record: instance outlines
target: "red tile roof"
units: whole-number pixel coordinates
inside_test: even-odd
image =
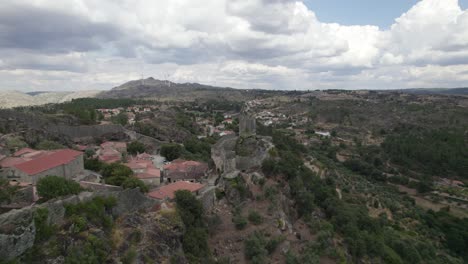
[[[207,164],[195,161],[189,161],[178,159],[176,160],[175,160],[169,164],[163,166],[164,170],[177,171],[189,171],[195,169],[195,168],[208,169],[208,168]]]
[[[69,149],[63,149],[65,150],[60,150],[52,152],[51,154],[39,157],[39,158],[15,165],[14,167],[30,175],[34,175],[41,172],[51,169],[55,167],[69,163],[83,153],[81,152]]]
[[[147,167],[147,164],[145,163],[135,161],[131,161],[123,164],[133,170],[144,169],[148,168]]]
[[[187,190],[191,192],[195,192],[203,188],[205,185],[202,184],[183,181],[179,181],[171,184],[160,187],[160,188],[149,193],[147,194],[152,198],[159,199],[163,199],[167,198],[172,199],[175,197],[175,192],[179,190]]]
[[[140,173],[136,174],[136,178],[143,179],[160,178],[160,170],[158,169],[148,169],[146,172],[142,173]]]
[[[14,165],[22,163],[28,161],[28,159],[16,157],[6,157],[0,161],[0,166],[4,168],[6,168],[13,167]]]

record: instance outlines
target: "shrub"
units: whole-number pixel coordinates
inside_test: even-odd
[[[176,159],[179,158],[182,153],[183,148],[182,147],[181,145],[172,143],[170,144],[163,144],[160,151],[161,155],[165,157],[167,160],[171,161]]]
[[[258,212],[254,211],[250,211],[248,216],[248,220],[255,225],[259,225],[263,223],[263,218]]]
[[[86,230],[87,226],[87,222],[85,218],[81,216],[75,216],[71,217],[71,225],[72,223],[71,229],[72,233],[78,233],[83,231]]]
[[[65,148],[63,145],[56,142],[47,140],[44,140],[42,141],[36,145],[36,148],[40,150],[50,150],[61,149]]]
[[[137,254],[136,250],[132,247],[129,249],[128,249],[124,256],[123,255],[122,260],[121,258],[123,264],[132,264],[136,260]]]
[[[56,230],[55,226],[47,224],[48,218],[48,209],[44,208],[39,208],[35,211],[34,220],[36,231],[35,242],[39,242],[48,240],[55,232]]]
[[[239,230],[240,230],[244,229],[247,225],[247,220],[239,213],[240,214],[235,214],[232,219],[233,223],[234,223],[236,228]]]
[[[255,232],[249,236],[245,241],[245,254],[246,258],[252,261],[252,263],[266,263],[266,259],[268,252],[268,251],[265,247],[267,243],[267,241],[262,233],[256,232]]]
[[[38,181],[37,186],[37,190],[39,195],[45,199],[50,199],[66,195],[74,194],[78,194],[82,189],[79,184],[71,180],[66,179],[62,177],[54,176],[46,176]]]
[[[127,145],[127,151],[129,154],[136,155],[136,154],[145,152],[145,145],[142,143],[138,141],[134,141],[128,144]]]
[[[85,158],[84,161],[84,168],[88,170],[90,170],[96,172],[100,172],[103,167],[105,164],[98,159],[96,158]]]
[[[76,215],[82,217],[89,223],[100,226],[110,229],[113,224],[112,218],[109,213],[110,209],[116,205],[116,199],[113,197],[102,197],[98,196],[89,201],[76,204],[66,204],[65,207],[66,211],[65,212],[67,217],[70,217],[70,219],[75,219]]]

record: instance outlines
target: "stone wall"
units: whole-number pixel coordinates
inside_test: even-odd
[[[121,125],[109,124],[107,125],[74,126],[62,125],[56,125],[50,126],[47,130],[52,133],[57,134],[63,135],[71,139],[76,142],[84,142],[93,141],[97,138],[103,138],[115,140],[126,140],[130,138],[126,133],[125,129]]]
[[[117,205],[111,210],[114,217],[144,209],[152,208],[158,201],[148,198],[137,189],[125,189],[127,190],[112,192],[83,192],[78,195],[74,195],[63,199],[53,200],[43,204],[30,206],[17,210],[12,210],[6,213],[0,215],[0,259],[7,260],[17,257],[33,246],[36,233],[34,222],[34,214],[38,208],[44,208],[48,210],[48,223],[60,226],[65,222],[65,204],[76,204],[82,202],[88,201],[97,196],[103,196],[107,197],[111,196],[115,197],[117,201]]]
[[[88,189],[94,191],[121,191],[122,189],[122,187],[113,185],[109,185],[101,183],[92,182],[84,181],[80,181],[80,186],[86,189]]]

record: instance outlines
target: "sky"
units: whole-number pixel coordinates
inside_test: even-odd
[[[99,0],[0,0],[0,90],[37,91],[68,91],[109,89],[130,80],[151,77],[179,82],[196,82],[224,87],[295,90],[330,89],[385,89],[447,87],[468,87],[468,0],[398,0],[386,1],[364,0],[177,0]]]

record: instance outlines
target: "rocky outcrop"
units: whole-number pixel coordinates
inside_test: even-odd
[[[0,216],[0,259],[10,259],[18,256],[22,254],[28,249],[32,247],[35,239],[35,234],[34,216],[36,211],[40,208],[47,209],[48,215],[47,221],[49,225],[53,224],[59,226],[63,224],[65,219],[65,204],[76,204],[82,202],[89,201],[97,196],[103,196],[107,197],[112,196],[117,199],[117,204],[112,210],[112,214],[116,217],[129,213],[144,209],[152,208],[158,202],[145,196],[137,189],[126,189],[126,190],[114,192],[85,192],[62,199],[53,200],[43,204],[26,207],[18,210],[13,210],[1,215]]]
[[[177,214],[174,210],[168,210],[166,211],[158,212],[140,213],[128,214],[122,217],[115,229],[121,238],[115,245],[117,250],[114,253],[113,259],[117,259],[124,255],[132,249],[135,253],[135,263],[148,263],[148,259],[153,263],[168,263],[174,261],[177,263],[188,263],[184,255],[181,243],[185,228]]]
[[[47,130],[51,133],[65,136],[71,139],[76,142],[93,142],[97,138],[105,139],[110,140],[129,140],[130,136],[126,132],[124,128],[120,125],[108,124],[110,125],[71,126],[67,125],[58,125],[50,126]]]
[[[7,260],[16,257],[20,255],[33,246],[36,232],[36,230],[33,219],[33,214],[34,210],[30,210],[28,207],[20,210],[14,210],[1,215],[0,218],[0,259]]]

